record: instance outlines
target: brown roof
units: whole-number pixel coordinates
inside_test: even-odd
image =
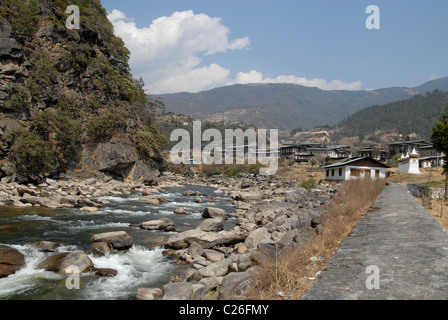
[[[361,158],[356,158],[343,161],[333,164],[324,167],[327,168],[331,168],[345,166],[350,164],[351,165],[361,166],[374,167],[379,167],[388,168],[390,167],[376,160],[369,157],[363,157]]]

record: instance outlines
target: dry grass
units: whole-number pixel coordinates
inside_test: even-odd
[[[390,176],[388,179],[389,182],[397,183],[418,184],[444,188],[445,186],[445,176],[441,174],[443,170],[442,168],[437,169],[433,168],[429,169],[420,169],[421,174],[413,174],[397,172],[396,170],[390,170]]]
[[[438,200],[432,200],[432,204],[430,208],[426,205],[425,208],[435,219],[435,220],[439,222],[446,231],[448,231],[448,201]],[[416,198],[418,197],[414,198],[423,206],[423,199],[421,198]]]
[[[278,170],[275,176],[280,178],[291,179],[295,179],[302,182],[312,178],[317,182],[325,180],[325,172],[316,165],[312,166],[307,163],[298,163],[294,165],[289,165],[293,162],[286,160],[280,160],[279,163]]]
[[[315,234],[298,248],[287,250],[277,256],[272,264],[259,271],[256,277],[256,284],[244,299],[267,300],[284,299],[287,295],[289,299],[300,300],[302,296],[308,289],[318,273],[324,269],[327,262],[335,252],[342,241],[351,231],[358,221],[366,212],[383,189],[385,184],[384,180],[369,181],[365,180],[354,180],[344,182],[344,190],[333,198],[327,208],[327,212],[323,217],[324,223],[318,227],[319,232]],[[278,293],[282,292],[283,296]]]

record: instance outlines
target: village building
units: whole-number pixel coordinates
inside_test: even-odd
[[[416,151],[423,155],[423,154],[427,155],[426,154],[424,150],[430,149],[432,153],[433,152],[434,152],[431,148],[433,147],[432,143],[424,140],[416,140],[412,141],[405,141],[392,143],[388,145],[389,149],[389,156],[392,157],[397,154],[405,154],[411,150],[416,149]]]
[[[350,158],[352,155],[352,151],[350,146],[344,145],[336,145],[334,146],[314,148],[308,148],[307,151],[310,154],[314,156],[314,158],[322,160],[329,159],[328,163],[329,162],[335,163],[340,161],[344,159]]]
[[[324,167],[326,173],[325,180],[328,181],[342,181],[359,178],[365,178],[374,179],[378,178],[383,179],[387,177],[387,171],[388,166],[376,160],[369,157],[363,157],[357,158],[347,159],[334,164],[329,165]]]
[[[308,144],[303,143],[303,144],[286,145],[279,148],[279,154],[280,158],[294,160],[298,162],[310,162],[312,158],[323,161],[325,159],[330,159],[329,163],[330,162],[337,162],[343,159],[348,158],[352,156],[352,151],[350,146],[344,145],[338,145],[326,147],[318,146],[315,144]]]
[[[301,150],[301,148],[296,144],[290,144],[288,145],[284,145],[279,147],[279,154],[280,158],[285,159],[295,160],[297,154],[305,150]]]
[[[440,155],[440,151],[439,153],[432,144],[431,145],[423,146],[417,149],[418,152],[421,157],[428,157]]]
[[[357,158],[358,157],[368,157],[372,158],[381,162],[386,162],[388,158],[389,153],[385,150],[376,148],[361,148],[356,151]]]
[[[431,168],[442,167],[444,163],[446,160],[446,156],[442,155],[438,155],[436,156],[431,156],[419,158],[419,167],[422,168]]]
[[[279,148],[279,157],[283,159],[287,159],[294,160],[298,162],[307,162],[314,156],[306,150],[310,149],[309,148],[313,147],[313,145],[307,144],[289,144],[291,145],[287,145],[281,146]]]

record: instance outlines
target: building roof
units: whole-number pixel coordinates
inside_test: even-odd
[[[446,158],[446,156],[442,156],[441,155],[437,156],[430,156],[419,158],[420,162],[422,160],[428,160],[441,159]]]
[[[335,151],[335,148],[331,147],[321,147],[319,148],[309,148],[306,150],[311,151]]]
[[[331,168],[345,166],[350,164],[351,165],[358,163],[361,165],[366,166],[371,166],[373,165],[377,167],[379,166],[381,167],[388,168],[390,167],[376,160],[369,157],[361,157],[359,158],[348,158],[344,160],[337,163],[326,166],[323,168]]]
[[[416,144],[433,145],[429,142],[424,140],[414,140],[412,141],[404,141],[392,143],[388,144],[391,145],[395,145],[412,144]]]

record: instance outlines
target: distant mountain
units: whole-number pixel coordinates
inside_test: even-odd
[[[179,93],[160,95],[166,106],[166,110],[204,120],[239,122],[254,125],[261,128],[277,128],[281,130],[291,130],[298,127],[311,129],[316,126],[328,124],[333,125],[357,111],[373,105],[380,105],[409,98],[417,94],[423,94],[438,89],[442,91],[448,90],[448,77],[431,81],[414,88],[403,88],[397,87],[374,90],[354,91],[329,91],[292,84],[254,84],[226,86],[198,93]]]
[[[407,99],[383,105],[375,105],[359,111],[346,118],[339,123],[337,132],[340,137],[354,137],[367,138],[374,142],[380,142],[384,136],[395,136],[403,138],[407,136],[419,139],[429,140],[435,123],[440,117],[448,103],[448,92],[443,92],[436,90],[431,93],[427,93],[424,95],[419,94]]]

